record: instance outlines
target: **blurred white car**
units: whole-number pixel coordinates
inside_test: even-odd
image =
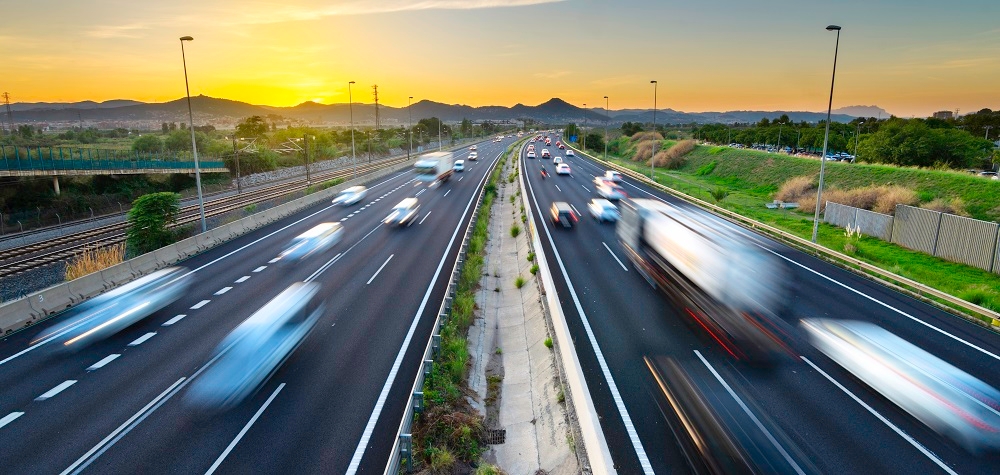
[[[609,221],[613,222],[617,221],[620,216],[620,212],[616,206],[608,200],[599,198],[596,198],[589,201],[588,208],[592,217],[599,221]]]
[[[553,163],[555,164],[559,164],[563,163],[563,158],[558,156],[553,158]]]
[[[548,150],[549,149],[542,149],[541,152],[541,158],[550,158],[551,155],[550,154]]]
[[[571,174],[571,171],[570,166],[564,163],[561,163],[556,166],[556,173],[560,175],[567,175]]]
[[[367,188],[359,185],[350,187],[342,191],[333,199],[332,204],[337,205],[342,205],[346,206],[356,204],[365,198],[367,192]]]
[[[456,160],[453,166],[453,171],[456,172],[463,172],[465,168],[464,165],[464,160]]]
[[[535,154],[534,150],[528,150],[526,154],[526,158],[532,159],[536,158],[536,154]]]
[[[575,152],[571,149],[566,149],[566,151],[565,153],[567,157],[571,156],[575,156]]]
[[[341,223],[325,222],[316,226],[294,238],[279,256],[278,265],[291,265],[299,262],[314,254],[323,252],[337,243],[342,237],[344,232]]]
[[[469,147],[470,152],[471,151],[476,151],[477,149],[477,145],[474,144]]]
[[[594,180],[597,181],[596,190],[599,195],[609,200],[620,200],[628,197],[623,188],[610,181],[598,179]]]
[[[478,159],[478,153],[476,152],[470,152],[467,158],[471,161],[474,161]]]
[[[619,183],[622,181],[622,177],[620,173],[612,170],[608,170],[605,174],[604,179],[615,183]]]
[[[418,214],[419,208],[419,204],[417,198],[406,198],[396,205],[391,213],[385,218],[383,222],[388,225],[393,225],[402,226],[411,224]]]

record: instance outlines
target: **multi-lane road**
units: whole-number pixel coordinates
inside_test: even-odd
[[[408,169],[368,184],[368,199],[349,208],[322,204],[179,263],[194,272],[195,284],[187,295],[154,315],[108,339],[71,355],[59,355],[31,342],[39,329],[20,332],[0,341],[0,466],[4,473],[149,473],[153,472],[204,473],[382,473],[437,310],[446,291],[448,275],[487,173],[513,138],[479,144],[479,159],[439,188],[416,182]],[[201,414],[185,402],[186,390],[212,360],[217,345],[236,326],[289,285],[300,280],[320,283],[328,305],[313,332],[260,390],[236,409],[219,414]],[[275,258],[293,237],[321,222],[342,222],[345,237],[329,251],[291,268],[278,267]],[[390,228],[382,223],[393,205],[411,196],[421,203],[419,218],[407,228]]]
[[[740,429],[756,440],[763,440],[783,471],[841,473],[986,473],[996,471],[1000,459],[973,455],[932,431],[846,372],[793,333],[788,353],[772,367],[757,367],[737,362],[637,272],[616,239],[615,225],[590,220],[586,204],[596,196],[593,179],[606,171],[597,163],[581,156],[565,158],[573,174],[556,176],[551,159],[529,159],[521,152],[527,204],[534,208],[535,223],[597,412],[619,473],[673,473],[686,471],[687,464],[668,421],[670,411],[644,359],[671,358],[681,364],[737,420],[744,421]],[[791,310],[783,320],[795,331],[801,318],[819,317],[862,320],[875,323],[995,387],[1000,387],[1000,375],[994,370],[1000,362],[1000,335],[717,218],[711,217],[722,230],[743,235],[787,264],[791,288]],[[706,212],[628,178],[623,185],[630,196],[666,201],[692,214]],[[549,207],[553,201],[565,201],[583,214],[577,226],[568,230],[549,222]],[[552,175],[543,180],[539,171],[543,164]],[[565,157],[564,151],[549,147],[554,156]]]

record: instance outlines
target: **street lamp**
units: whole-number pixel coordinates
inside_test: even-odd
[[[654,85],[654,97],[653,120],[653,129],[654,135],[656,132],[656,111],[657,87],[658,83],[657,80],[651,80],[650,83]],[[658,141],[654,139],[654,144],[652,152],[651,161],[651,173],[650,177],[655,183],[655,156],[657,151]]]
[[[608,147],[608,143],[609,139],[608,134],[608,123],[610,119],[608,106],[609,102],[608,96],[603,96],[606,101],[606,105],[605,110],[606,114],[605,125],[605,135],[604,139],[605,143],[605,149],[604,158],[607,162]]]
[[[409,147],[407,151],[407,157],[409,160],[412,147],[412,117],[411,108],[413,96],[408,96],[408,128],[407,132],[409,143]]]
[[[185,85],[187,97],[187,103],[189,111],[189,128],[191,136],[192,146],[195,168],[197,195],[198,196],[200,220],[202,233],[207,231],[200,175],[200,169],[193,123],[193,113],[192,111],[188,78],[186,67],[186,57],[184,49],[184,41],[193,41],[193,37],[189,36],[185,36],[180,38],[182,50],[182,57],[185,79]]]
[[[233,141],[233,146],[235,163],[237,175],[237,184],[238,194],[241,194],[241,185],[240,180],[241,176],[240,171],[239,150],[237,144],[238,138],[234,132]]]
[[[860,126],[866,121],[862,120],[858,122],[857,126],[857,130],[855,138],[856,143],[855,150],[854,159],[852,160],[856,160],[858,151],[859,138],[860,132]]]
[[[353,116],[353,105],[351,85],[355,84],[355,81],[349,81],[348,85],[349,87],[349,102],[350,124],[351,128],[352,148],[352,155],[353,167],[352,178],[356,178],[356,173],[357,165],[355,143]]]
[[[828,31],[837,31],[835,47],[835,52],[831,82],[831,88],[828,105],[828,111],[825,128],[824,143],[821,158],[821,165],[815,210],[812,237],[812,242],[816,243],[817,239],[822,193],[824,182],[824,177],[826,157],[828,149],[828,141],[829,137],[832,108],[832,101],[834,89],[836,68],[837,56],[839,49],[839,38],[841,26],[831,25],[825,28]]]
[[[586,152],[586,103],[583,103],[584,112],[583,123],[583,127],[582,131],[583,137],[582,145],[583,145],[584,152]]]

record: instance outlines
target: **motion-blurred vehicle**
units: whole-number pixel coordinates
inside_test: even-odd
[[[574,156],[575,156],[575,152],[571,149],[566,149],[566,151],[565,153],[567,157]]]
[[[941,435],[948,437],[967,450],[976,454],[1000,449],[1000,393],[993,387],[886,330],[869,322],[815,318],[802,320],[801,324],[814,346],[857,378]]]
[[[215,411],[224,411],[234,407],[257,392],[306,338],[322,315],[326,306],[320,294],[318,284],[297,282],[287,288],[258,310],[224,338],[214,353],[216,360],[203,374],[193,380],[186,396],[187,403],[200,408]]]
[[[453,171],[456,172],[464,172],[465,167],[464,166],[464,160],[456,160],[453,166]]]
[[[755,410],[748,414],[749,408],[743,406],[716,379],[709,377],[698,377],[696,372],[689,371],[674,359],[665,357],[644,357],[644,361],[663,397],[656,400],[678,442],[693,473],[702,474],[815,474],[822,473],[810,463],[810,459],[779,426],[771,421],[763,411]],[[759,426],[766,427],[766,433]]]
[[[395,205],[391,213],[385,218],[383,222],[388,225],[404,226],[411,224],[418,214],[419,208],[419,204],[417,198],[407,198]]]
[[[627,198],[627,194],[623,188],[610,181],[604,180],[598,177],[595,181],[595,192],[602,197],[609,200],[621,200]]]
[[[321,253],[331,248],[343,237],[344,231],[342,225],[336,222],[324,222],[293,238],[284,251],[279,254],[277,264],[287,266],[296,264],[313,255]]]
[[[557,142],[557,148],[561,150],[563,150],[565,149],[565,145]]]
[[[564,163],[559,163],[556,167],[556,173],[560,175],[567,175],[571,174],[571,171],[570,166]]]
[[[471,161],[474,161],[478,159],[478,153],[476,152],[470,152],[468,155],[467,159]]]
[[[578,220],[578,218],[573,210],[568,203],[559,201],[553,203],[550,209],[552,223],[561,225],[564,228],[572,228]]]
[[[592,217],[599,221],[605,221],[614,222],[618,220],[620,216],[617,206],[605,199],[596,198],[589,201],[588,208]]]
[[[367,188],[359,185],[350,187],[342,191],[333,199],[332,204],[337,205],[342,205],[347,206],[355,204],[359,202],[365,198],[367,193]]]
[[[526,158],[531,159],[535,159],[536,157],[534,150],[528,150],[526,154]]]
[[[56,352],[67,351],[78,351],[94,343],[111,336],[167,306],[183,296],[193,282],[193,276],[188,269],[181,267],[169,267],[149,274],[84,302],[71,310],[67,319],[39,334],[32,343],[45,342],[54,343]]]
[[[445,182],[449,180],[453,173],[453,154],[449,152],[433,152],[422,155],[415,163],[416,179],[423,182],[428,182],[432,184]]]
[[[477,146],[478,145],[474,144],[469,147],[470,152],[471,151],[475,151],[477,150]]]
[[[553,158],[553,164],[559,164],[563,163],[563,158],[558,156]]]
[[[606,170],[604,177],[605,180],[610,181],[614,183],[620,183],[622,180],[622,176],[619,172],[611,170]]]
[[[674,206],[650,199],[635,199],[621,204],[621,217],[616,227],[617,237],[636,268],[651,285],[662,290],[685,311],[697,328],[704,330],[734,358],[759,363],[771,363],[782,352],[792,353],[786,342],[791,339],[792,330],[777,317],[786,313],[789,303],[787,288],[787,270],[777,258],[704,216],[688,212]]]
[[[541,158],[550,158],[551,156],[549,151],[547,150],[549,149],[542,149],[541,152]]]
[[[546,146],[550,146],[551,144],[551,139],[547,137],[546,136],[544,141]]]

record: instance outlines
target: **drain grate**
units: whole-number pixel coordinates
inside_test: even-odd
[[[506,429],[493,429],[487,430],[486,437],[486,445],[500,445],[505,443],[506,437]]]

